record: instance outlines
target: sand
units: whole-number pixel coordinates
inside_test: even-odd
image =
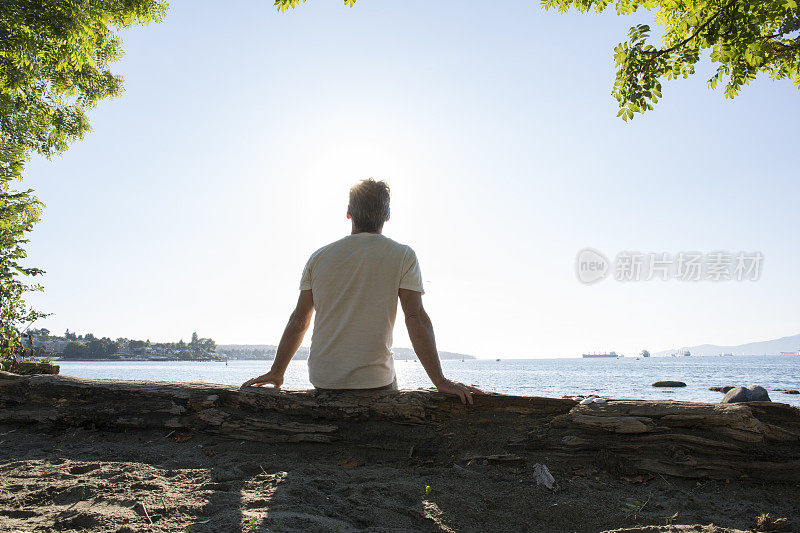
[[[523,531],[728,531],[752,529],[761,513],[789,519],[790,527],[800,521],[799,485],[684,480],[659,476],[622,479],[597,471],[563,471],[558,463],[547,465],[557,481],[556,491],[536,484],[531,463],[480,459],[460,464],[443,464],[415,457],[399,458],[380,449],[327,444],[264,444],[160,431],[116,433],[87,429],[0,425],[0,531],[189,531],[196,532],[251,531],[267,532],[438,531],[518,532]]]

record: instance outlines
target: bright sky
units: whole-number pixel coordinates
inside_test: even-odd
[[[634,24],[648,22],[647,13],[626,17],[551,13],[526,0],[493,5],[475,1],[358,2],[351,10],[337,1],[313,0],[290,13],[276,14],[269,0],[228,2],[175,0],[165,22],[125,33],[126,58],[115,67],[126,78],[126,93],[92,112],[93,133],[55,161],[34,160],[27,168],[25,185],[35,189],[48,208],[30,243],[30,263],[46,269],[46,292],[30,299],[41,309],[55,314],[37,325],[54,330],[156,340],[188,339],[194,330],[221,343],[277,343],[295,301],[301,271],[311,251],[350,232],[345,216],[348,187],[361,177],[385,178],[392,186],[392,216],[383,233],[416,249],[427,290],[424,300],[435,326],[439,349],[491,357],[574,357],[585,351],[615,350],[627,355],[701,343],[734,344],[800,333],[797,143],[800,95],[789,81],[758,80],[733,101],[705,86],[711,70],[706,64],[692,79],[666,83],[657,109],[627,124],[616,118],[612,50]],[[759,251],[764,255],[762,278],[754,282],[604,281],[586,286],[575,277],[575,257],[585,247],[597,248],[612,259],[618,252]],[[410,346],[402,320],[398,320],[394,345]]]

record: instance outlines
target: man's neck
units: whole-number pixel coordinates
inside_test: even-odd
[[[367,231],[359,229],[355,227],[352,227],[351,234],[352,235],[363,233],[379,234],[383,234],[381,229],[374,231]]]

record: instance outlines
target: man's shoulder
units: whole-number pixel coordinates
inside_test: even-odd
[[[383,256],[390,255],[406,261],[409,256],[413,257],[415,253],[409,245],[398,242],[381,234],[375,237],[368,237],[375,240],[371,243],[378,246],[369,247],[373,252]],[[349,235],[321,247],[314,251],[310,256],[308,262],[313,265],[329,254],[336,255],[342,253],[349,254],[354,247],[358,247],[361,243],[351,235]]]
[[[309,257],[309,261],[313,261],[323,255],[328,251],[334,248],[345,239],[339,239],[339,240],[329,243],[315,250]]]
[[[415,253],[411,246],[404,244],[382,235],[380,250],[380,255],[393,257],[397,260],[405,263],[411,258],[415,257]]]
[[[400,250],[407,251],[413,251],[409,245],[396,241],[388,237],[382,236],[387,245]]]
[[[310,256],[309,261],[313,261],[323,256],[328,252],[334,250],[347,246],[350,241],[349,235],[329,243],[315,250]]]
[[[320,247],[314,251],[311,255],[312,257],[320,254],[321,253],[325,252],[325,251],[334,247],[342,241],[344,239],[339,239],[339,240],[326,244]]]

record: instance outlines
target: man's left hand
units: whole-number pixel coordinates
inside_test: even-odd
[[[444,379],[440,382],[435,384],[438,391],[447,394],[458,396],[463,404],[473,405],[473,394],[485,394],[477,387],[465,385],[465,384],[447,379]]]

